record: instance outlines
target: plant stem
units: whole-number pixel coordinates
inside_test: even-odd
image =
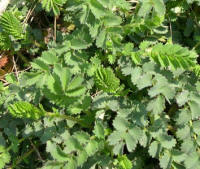
[[[35,150],[33,147],[32,149],[27,152],[20,157],[16,162],[17,163],[13,164],[12,168],[14,168],[23,161],[23,159],[27,158],[28,156],[32,154]]]
[[[56,43],[56,33],[57,29],[56,31],[57,27],[57,17],[55,15],[54,20],[54,40]]]

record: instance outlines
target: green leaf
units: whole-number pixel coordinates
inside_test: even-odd
[[[181,139],[182,140],[186,139],[186,138],[190,137],[191,131],[190,127],[187,125],[181,128],[178,128],[176,133],[177,137]]]
[[[122,132],[116,131],[115,131],[111,133],[108,138],[109,143],[112,145],[119,144],[117,143],[123,139],[124,138],[118,137],[122,135]]]
[[[98,19],[100,19],[102,17],[106,15],[106,11],[104,7],[96,0],[89,0],[89,6],[94,16]]]
[[[128,124],[127,120],[121,117],[117,116],[113,122],[113,125],[117,130],[122,131],[126,131],[128,127],[129,124]]]
[[[58,57],[56,56],[56,52],[53,50],[47,50],[49,51],[45,51],[42,53],[41,60],[48,64],[53,65],[58,62]]]
[[[160,167],[163,169],[170,169],[171,167],[172,162],[172,158],[169,153],[165,152],[164,154],[160,159]]]
[[[50,141],[47,141],[46,151],[49,152],[54,159],[60,162],[64,162],[68,161],[69,158],[68,158],[67,154],[64,153],[59,146],[58,146],[54,143]]]
[[[189,97],[189,92],[185,90],[186,91],[183,91],[177,95],[176,99],[179,106],[183,106],[187,101],[188,103]]]
[[[96,42],[97,47],[102,48],[104,48],[107,37],[107,33],[105,29],[103,29],[99,34],[97,37]]]
[[[82,76],[77,76],[73,78],[69,84],[67,88],[67,90],[73,90],[81,86],[84,80]]]
[[[200,115],[200,111],[199,113],[200,107],[200,96],[199,95],[191,94],[189,103],[190,109],[192,113],[192,119],[195,119],[199,117]]]
[[[97,142],[94,140],[90,140],[88,144],[86,145],[85,149],[88,155],[90,156],[95,154],[98,149],[98,142]]]
[[[44,61],[39,58],[35,59],[31,64],[31,66],[35,69],[39,69],[40,70],[49,72],[49,67]]]
[[[66,169],[76,169],[77,167],[77,162],[73,159],[71,158],[68,162],[65,168]]]
[[[190,101],[189,104],[192,114],[192,119],[195,119],[199,117],[200,115],[200,111],[199,113],[200,107],[200,105],[197,103],[193,101]]]
[[[156,77],[157,82],[148,92],[150,96],[150,97],[154,97],[160,94],[161,94],[168,100],[173,98],[175,94],[175,90],[173,86],[170,86],[170,85],[165,77],[159,75],[157,76]]]
[[[138,142],[133,136],[128,133],[127,134],[126,133],[124,137],[126,144],[127,148],[129,152],[133,152],[135,149],[137,145],[137,141]]]
[[[165,108],[165,98],[164,100],[163,96],[160,96],[160,95],[154,99],[150,102],[149,102],[147,106],[147,110],[153,113],[154,114],[159,114],[163,112]]]
[[[116,93],[120,88],[120,81],[115,75],[112,69],[111,68],[107,68],[102,67],[98,68],[95,74],[95,83],[98,88],[106,92],[111,93]]]
[[[71,74],[69,69],[64,67],[60,67],[62,66],[60,64],[56,64],[54,68],[54,73],[59,77],[59,81],[54,82],[56,83],[59,82],[57,83],[61,82],[62,90],[65,92],[67,89],[67,87],[71,78]]]
[[[198,136],[200,132],[200,121],[195,121],[194,120],[193,124],[192,128],[193,126],[193,130]]]
[[[113,15],[115,14],[109,13],[111,14],[107,15],[103,18],[103,23],[104,21],[105,26],[109,27],[116,26],[120,25],[122,23],[122,19],[118,16]]]
[[[165,5],[163,0],[153,0],[154,7],[156,12],[158,13],[156,14],[163,16],[165,14],[166,8],[165,10]]]
[[[168,149],[173,149],[171,148],[175,147],[176,143],[176,141],[172,136],[165,134],[161,135],[158,137],[158,139],[160,142],[161,146]]]
[[[165,14],[166,8],[165,10],[165,5],[163,1],[164,0],[145,0],[147,1],[142,1],[142,4],[139,10],[138,15],[144,17],[148,14],[149,14],[152,8],[154,8],[154,9],[159,16],[164,16]]]
[[[187,138],[188,139],[185,139],[181,146],[181,150],[186,154],[188,154],[192,152],[195,152],[196,147],[195,147],[194,143],[191,139]]]
[[[136,84],[139,90],[140,90],[147,87],[152,86],[152,75],[150,74],[145,74],[141,75],[139,79],[138,78]]]
[[[103,140],[104,136],[104,128],[102,123],[98,121],[97,121],[94,128],[94,131],[93,131],[97,138],[102,138]]]
[[[158,141],[153,141],[150,146],[148,151],[149,153],[153,158],[158,157],[159,157],[159,153],[160,154],[162,150],[161,145]]]
[[[71,42],[71,48],[77,50],[83,49],[87,49],[88,47],[92,45],[92,41],[93,41],[89,32],[88,28],[87,27],[83,27],[79,30],[75,31],[72,35],[73,38],[72,38],[70,42]]]
[[[81,151],[78,153],[77,160],[77,165],[80,166],[84,164],[87,160],[88,159],[88,155],[86,151]]]
[[[143,0],[142,5],[139,10],[138,15],[142,17],[144,17],[149,13],[152,8],[152,6],[149,0],[145,0],[147,1],[144,1]]]
[[[184,162],[185,165],[187,169],[199,168],[200,162],[200,157],[198,153],[196,152],[191,152],[193,153],[189,154]]]
[[[180,109],[182,110],[178,111],[176,116],[177,116],[175,119],[178,125],[182,125],[185,124],[191,120],[192,118],[190,111],[187,109]]]
[[[184,153],[178,150],[174,149],[173,149],[171,153],[173,158],[173,162],[174,161],[178,163],[180,163],[186,159],[187,155]]]

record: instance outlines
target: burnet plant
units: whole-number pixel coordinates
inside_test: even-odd
[[[92,168],[107,169],[150,169],[154,168],[169,169],[200,169],[200,90],[198,57],[199,49],[199,27],[198,0],[189,1],[147,0],[130,1],[122,0],[53,0],[27,1],[12,2],[9,7],[0,18],[0,51],[20,59],[18,67],[21,71],[16,70],[5,76],[6,83],[0,83],[0,168],[30,168],[53,169],[88,169]],[[33,24],[35,18],[37,22],[38,16],[44,22],[49,21],[48,27],[54,27],[54,36],[46,44],[43,39],[46,35],[42,31],[43,23]],[[24,21],[30,11],[34,11],[33,20]],[[59,24],[66,29],[59,29]],[[180,26],[186,22],[186,27]],[[35,59],[30,60],[33,54]]]

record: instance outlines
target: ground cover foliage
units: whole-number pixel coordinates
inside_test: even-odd
[[[12,2],[0,18],[0,80],[0,168],[33,169],[138,169],[200,169],[200,67],[198,62],[200,50],[200,0],[77,0],[17,0]]]

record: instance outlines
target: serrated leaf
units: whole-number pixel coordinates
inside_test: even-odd
[[[110,93],[114,93],[118,92],[119,89],[120,91],[120,81],[115,75],[113,71],[109,66],[109,68],[99,67],[96,72],[95,75],[95,83],[98,88],[106,92]]]
[[[77,163],[72,157],[71,160],[70,158],[68,162],[65,166],[65,169],[76,169],[77,167]]]
[[[4,12],[0,19],[0,24],[1,26],[7,34],[11,35],[17,39],[23,39],[24,37],[22,24],[20,22],[14,15],[12,12],[8,11],[7,11],[5,12]]]
[[[59,81],[56,81],[56,83],[59,82],[61,82],[62,90],[65,91],[66,91],[67,87],[71,77],[70,70],[67,68],[63,67],[62,68],[60,64],[56,64],[54,68],[54,73],[59,77]]]
[[[200,134],[200,121],[194,121],[192,127],[193,127],[193,131],[198,135]]]
[[[160,95],[154,99],[150,102],[149,102],[147,106],[147,110],[153,113],[154,114],[159,114],[163,112],[165,108],[165,98],[164,100],[163,96],[160,96]]]
[[[104,128],[102,123],[97,121],[94,128],[94,131],[93,131],[96,136],[96,137],[101,138],[103,139],[104,137]]]
[[[102,17],[106,15],[106,11],[104,7],[96,0],[90,0],[89,3],[90,8],[94,16],[98,19],[100,19]]]
[[[169,153],[165,152],[164,154],[160,159],[160,165],[162,169],[170,169],[171,167],[172,162],[172,158]]]
[[[118,136],[121,136],[122,133],[118,131],[115,131],[111,133],[108,138],[109,143],[112,145],[118,144],[118,142],[122,140],[122,138]]]
[[[96,39],[96,43],[97,47],[102,48],[106,45],[105,44],[107,37],[107,33],[105,29],[103,29],[99,34]]]
[[[93,40],[92,39],[89,32],[88,28],[84,26],[85,27],[83,27],[80,29],[76,31],[72,34],[72,38],[73,37],[70,42],[71,42],[71,48],[77,50],[83,49],[87,49],[90,45],[91,46]]]
[[[200,96],[198,95],[193,94],[190,96],[190,100],[189,103],[190,109],[192,113],[192,119],[195,119],[199,117],[200,115],[200,110],[199,112],[200,108]]]
[[[191,152],[193,153],[189,154],[184,162],[185,165],[187,169],[189,169],[198,168],[200,163],[200,157],[198,153],[196,152]]]
[[[173,158],[173,161],[177,162],[178,163],[179,163],[185,160],[187,156],[186,154],[178,150],[174,149],[173,149],[171,153]]]
[[[173,137],[169,135],[163,134],[164,135],[160,135],[158,138],[158,139],[160,142],[162,147],[169,149],[173,148],[174,146],[175,148],[176,142],[176,141]]]
[[[113,122],[113,125],[117,130],[122,131],[126,131],[128,127],[128,123],[127,120],[118,116],[118,118],[117,116]]]
[[[50,51],[45,51],[42,53],[41,60],[48,64],[51,64],[52,65],[58,62],[58,57],[56,56],[56,52],[53,50],[48,50]]]
[[[189,139],[185,139],[181,146],[181,149],[184,153],[188,154],[192,152],[195,152],[195,148],[196,150],[194,143],[191,139],[187,138]]]
[[[74,77],[68,85],[67,90],[71,90],[75,89],[80,86],[81,86],[84,80],[83,77],[79,76],[75,77]]]
[[[157,95],[161,94],[168,100],[173,98],[175,94],[175,90],[174,87],[170,86],[170,84],[168,83],[166,78],[162,76],[157,76],[156,79],[157,79],[157,83],[148,91],[148,93],[151,97],[155,97]]]
[[[104,21],[105,26],[110,26],[108,27],[116,26],[120,25],[122,23],[122,19],[118,16],[115,15],[111,13],[108,15],[106,15],[103,19],[103,23]]]
[[[49,72],[49,67],[44,61],[39,58],[38,58],[34,60],[31,64],[33,68],[38,69],[40,70]]]
[[[178,125],[182,125],[190,121],[192,118],[190,111],[187,109],[181,109],[179,112],[178,110],[175,120],[176,121]]]
[[[183,106],[189,99],[188,96],[189,98],[189,92],[185,90],[186,91],[183,91],[177,95],[176,99],[179,106]]]
[[[140,90],[147,87],[152,86],[152,75],[150,74],[144,74],[141,76],[140,77],[137,81],[136,84],[139,90]]]
[[[86,152],[87,151],[82,151],[78,153],[77,160],[77,164],[78,166],[82,166],[87,160],[88,156]]]
[[[61,162],[65,162],[68,161],[68,156],[63,152],[62,151],[58,146],[50,141],[47,141],[47,144],[46,151],[49,152],[54,159]]]
[[[177,137],[181,139],[182,140],[186,139],[186,138],[190,137],[191,131],[190,127],[187,125],[183,127],[181,127],[183,128],[179,127],[176,133]]]
[[[188,69],[194,66],[195,66],[196,62],[197,55],[196,54],[194,51],[190,51],[186,48],[184,48],[177,44],[171,45],[173,44],[169,44],[163,45],[159,43],[152,48],[151,53],[151,57],[153,60],[155,62],[159,64],[163,67],[168,68],[169,66],[174,69],[180,68],[184,69]]]
[[[85,150],[90,157],[92,155],[95,154],[98,149],[98,142],[97,142],[94,140],[90,140],[90,142],[86,145]]]
[[[155,141],[153,141],[150,146],[148,151],[150,155],[154,158],[155,157],[159,157],[160,152],[161,154],[162,149],[161,144],[159,142]]]
[[[133,149],[134,151],[137,145],[137,142],[139,142],[135,139],[137,138],[135,138],[131,135],[128,133],[126,133],[124,137],[128,151],[131,152],[133,152]]]

